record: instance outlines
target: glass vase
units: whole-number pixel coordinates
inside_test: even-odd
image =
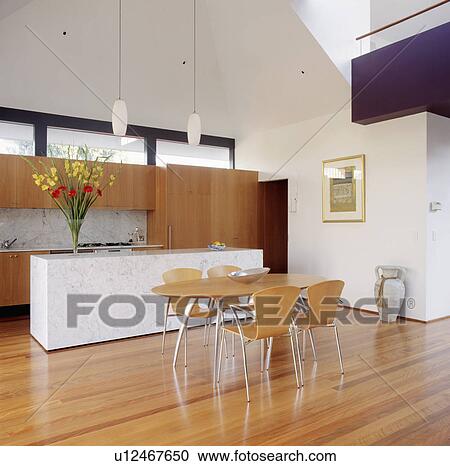
[[[83,222],[84,219],[69,219],[71,220],[67,220],[72,239],[72,246],[73,252],[74,254],[78,254],[79,241],[79,236],[80,232]]]

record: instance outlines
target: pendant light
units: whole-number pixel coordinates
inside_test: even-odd
[[[201,120],[199,115],[196,110],[196,30],[197,24],[196,4],[196,0],[193,0],[193,113],[189,117],[187,126],[188,140],[189,144],[195,146],[199,145],[201,137]]]
[[[118,99],[114,103],[112,114],[112,123],[113,131],[114,135],[119,136],[125,136],[127,131],[128,117],[126,102],[121,98],[122,78],[122,0],[119,0],[119,44],[118,51],[119,49],[118,60]]]

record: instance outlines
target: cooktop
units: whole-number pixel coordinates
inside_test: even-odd
[[[131,246],[131,244],[126,242],[118,242],[114,243],[110,242],[105,243],[97,242],[93,242],[89,243],[80,243],[79,246],[81,248],[112,247],[118,247]]]

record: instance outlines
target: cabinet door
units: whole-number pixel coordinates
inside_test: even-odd
[[[258,173],[250,171],[237,171],[235,177],[234,195],[236,207],[233,214],[233,241],[232,245],[236,247],[249,248],[257,248],[257,239],[258,227],[257,223],[258,209]]]
[[[15,260],[17,264],[16,267],[17,272],[16,273],[14,283],[14,304],[30,304],[30,257],[32,253],[27,253],[18,253]],[[33,253],[34,254],[41,254],[41,252],[37,253]]]
[[[17,274],[17,261],[16,254],[4,252],[0,252],[0,306],[8,306],[14,304],[14,281]]]
[[[56,208],[56,206],[47,192],[43,191],[37,186],[36,186],[32,177],[33,172],[30,166],[20,157],[15,157],[16,161],[16,195],[17,199],[16,206],[19,208]],[[51,163],[48,158],[35,156],[37,157],[29,157],[39,170],[41,171],[40,163],[41,163],[47,166]]]
[[[133,174],[129,165],[121,165],[113,163],[107,163],[105,166],[105,177],[108,178],[112,174],[116,176],[116,180],[111,187],[106,187],[105,198],[107,206],[114,209],[131,209],[133,194]]]
[[[238,170],[214,170],[213,174],[212,193],[211,228],[211,233],[214,239],[225,242],[228,246],[233,247],[252,248],[257,246],[257,200],[258,176],[257,172]]]
[[[212,241],[217,240],[225,242],[229,247],[241,247],[248,248],[257,246],[257,212],[258,176],[257,172],[185,166],[169,165],[167,169],[167,212],[168,224],[171,231],[171,248],[197,248],[206,247]]]
[[[169,239],[169,248],[205,248],[213,239],[211,235],[211,195],[212,173],[211,169],[198,167],[167,165],[167,209],[168,225],[170,230]]]
[[[156,201],[156,167],[152,166],[148,166],[132,165],[133,179],[133,197],[132,201],[133,209],[138,210],[151,210],[155,209]]]
[[[0,155],[0,207],[5,208],[11,208],[16,207],[16,157],[12,155]]]

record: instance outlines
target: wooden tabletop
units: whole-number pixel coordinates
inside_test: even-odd
[[[215,298],[238,297],[248,296],[263,289],[278,286],[296,286],[303,289],[325,280],[325,278],[319,276],[295,274],[268,274],[256,282],[251,284],[242,284],[232,280],[227,277],[215,278],[211,278],[173,283],[158,286],[152,289],[152,293],[168,297],[190,296],[196,298]]]

